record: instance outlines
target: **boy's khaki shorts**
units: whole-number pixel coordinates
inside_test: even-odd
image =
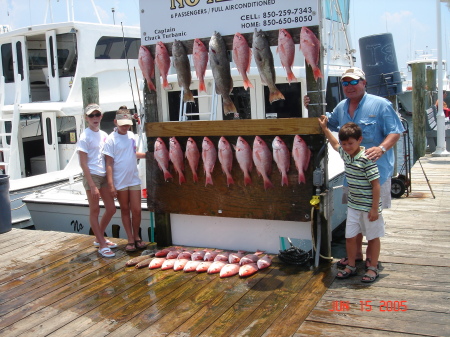
[[[369,221],[368,212],[356,210],[349,207],[347,209],[347,218],[345,232],[345,238],[352,238],[361,233],[365,236],[367,240],[371,240],[377,238],[385,236],[384,219],[381,213],[376,221]]]
[[[98,189],[105,188],[108,186],[106,176],[91,175],[93,181],[95,185]],[[85,177],[83,175],[83,185],[85,189],[86,190],[90,190],[90,187]]]
[[[126,187],[118,190],[119,191],[125,191],[129,190],[132,191],[137,190],[141,190],[141,185],[139,184],[140,185],[135,185]]]

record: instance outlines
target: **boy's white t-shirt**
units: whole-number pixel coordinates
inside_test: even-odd
[[[113,170],[113,180],[116,191],[124,188],[141,184],[137,167],[136,148],[136,142],[134,132],[129,131],[124,135],[119,134],[116,130],[108,136],[102,153],[111,157],[114,159]]]
[[[94,131],[87,127],[81,135],[79,140],[77,144],[77,151],[81,151],[87,153],[87,162],[90,173],[96,175],[101,176],[105,176],[106,174],[104,157],[102,153],[103,148],[108,135],[107,133],[101,130],[97,131]]]

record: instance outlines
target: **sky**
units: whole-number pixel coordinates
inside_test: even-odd
[[[430,53],[437,52],[436,0],[350,0],[350,21],[349,30],[351,38],[352,48],[356,49],[357,66],[361,66],[359,62],[359,38],[376,34],[391,33],[393,37],[399,70],[406,71],[406,61],[416,58],[416,51],[420,50]],[[79,21],[98,22],[92,7],[94,1],[102,23],[130,25],[139,26],[140,22],[139,5],[139,0],[72,0],[76,4],[75,13],[75,20]],[[0,0],[0,24],[8,24],[14,29],[44,22],[48,0]],[[448,1],[440,3],[442,20],[441,32],[442,36],[442,57],[450,63],[450,6]],[[67,20],[66,0],[50,0],[52,5],[53,23]],[[52,21],[48,10],[47,23]],[[113,17],[112,7],[115,11]],[[298,3],[302,0],[294,0]],[[450,74],[448,68],[446,74]]]

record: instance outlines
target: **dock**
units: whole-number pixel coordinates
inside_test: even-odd
[[[386,236],[382,238],[380,259],[383,266],[379,279],[373,284],[360,283],[365,263],[358,264],[358,276],[345,280],[337,280],[335,264],[323,262],[318,269],[283,264],[275,257],[272,266],[246,278],[235,276],[222,279],[216,274],[178,272],[167,270],[125,267],[125,262],[141,252],[127,253],[123,250],[127,240],[111,239],[119,244],[115,258],[103,258],[98,255],[91,236],[69,233],[16,229],[0,235],[0,335],[5,336],[202,336],[334,336],[338,335],[397,336],[450,336],[450,205],[450,158],[427,155],[414,165],[412,171],[412,191],[409,196],[393,200],[392,208],[383,212],[386,223]]]

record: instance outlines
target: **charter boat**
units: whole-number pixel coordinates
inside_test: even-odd
[[[107,132],[113,131],[115,111],[123,104],[134,110],[135,104],[133,94],[142,83],[141,71],[136,71],[140,37],[139,27],[69,21],[62,23],[51,23],[31,26],[10,31],[6,28],[0,36],[0,135],[0,166],[10,178],[10,192],[13,226],[17,228],[25,228],[33,225],[33,221],[27,208],[22,202],[23,197],[35,191],[45,189],[57,184],[67,182],[70,177],[80,176],[81,169],[78,163],[78,156],[74,154],[77,141],[85,127],[83,109],[83,78],[97,78],[99,103],[105,113],[102,122],[102,129]],[[90,97],[95,97],[96,92],[92,92]]]
[[[288,246],[288,238],[307,252],[318,242],[311,239],[312,221],[309,194],[315,188],[311,185],[306,187],[308,198],[304,206],[308,209],[302,221],[291,221],[245,217],[229,217],[221,209],[215,210],[217,217],[206,214],[199,216],[189,212],[169,212],[171,239],[174,244],[204,247],[214,247],[226,249],[260,249],[273,253]],[[252,59],[248,76],[253,87],[246,90],[236,65],[232,59],[230,64],[233,87],[231,97],[238,111],[240,121],[257,120],[295,119],[300,122],[302,117],[308,117],[308,111],[303,105],[303,96],[307,94],[305,59],[299,48],[299,38],[296,34],[296,49],[293,72],[298,81],[289,83],[275,46],[271,47],[275,63],[276,85],[287,99],[269,103],[269,90],[263,83],[254,60]],[[326,111],[330,111],[343,99],[340,78],[345,69],[353,65],[354,59],[346,29],[348,22],[348,1],[333,1],[323,1],[323,19],[320,26],[323,60],[324,90],[322,96],[326,103]],[[193,122],[200,126],[202,121],[220,121],[234,118],[233,114],[225,115],[220,97],[215,90],[215,82],[209,64],[205,75],[206,93],[199,92],[199,81],[196,75],[191,54],[189,55],[192,79],[190,87],[194,94],[195,103],[183,103],[183,90],[180,86],[175,68],[171,66],[167,77],[169,84],[166,88],[158,88],[158,101],[162,108],[157,121],[161,124],[173,122],[186,123]],[[84,228],[75,230],[82,233],[88,231],[88,211],[87,202],[79,182],[69,182],[64,185],[31,195],[24,199],[33,214],[46,219],[41,225],[49,229],[74,231],[73,224],[82,223]],[[326,178],[327,193],[325,199],[325,216],[328,222],[326,230],[331,232],[346,219],[346,207],[341,204],[344,166],[337,152],[330,150],[324,161],[318,162],[315,154],[311,160],[309,176],[312,181],[312,167]],[[147,173],[152,172],[152,177],[142,175],[141,180],[148,183],[149,198],[143,202],[143,238],[153,239],[154,217],[148,210],[155,210],[154,197],[154,175],[159,175],[159,169],[147,168]],[[191,186],[194,190],[198,185],[178,185],[178,175],[173,171],[174,180],[163,184],[174,190],[174,199],[178,188],[188,193]],[[152,37],[149,32],[154,30],[142,24],[144,21],[153,27],[154,22],[143,17],[141,21],[142,44],[146,44]],[[152,135],[148,141],[150,153],[146,162],[154,167]],[[141,14],[160,12],[146,7],[155,5],[142,3]],[[261,184],[254,171],[254,186]],[[324,144],[309,144],[317,150]],[[57,215],[63,207],[65,219]],[[172,32],[164,34],[160,32],[158,37],[171,36]],[[111,227],[106,230],[108,235],[114,234]],[[163,42],[168,44],[173,42],[173,37]],[[217,161],[215,171],[220,171],[220,165]],[[209,38],[202,38],[207,47]],[[146,98],[151,94],[145,89]],[[198,170],[201,177],[202,163]],[[247,35],[254,30],[249,28]],[[299,185],[293,189],[304,188]],[[291,166],[291,171],[295,171],[295,167]],[[299,34],[300,28],[294,31]]]

